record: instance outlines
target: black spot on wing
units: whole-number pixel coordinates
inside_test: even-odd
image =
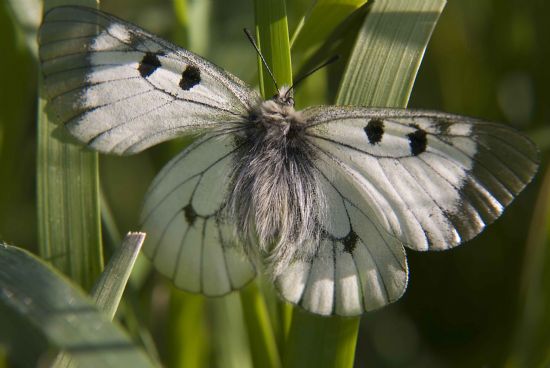
[[[374,145],[375,144],[381,142],[383,134],[384,134],[384,124],[382,120],[378,119],[371,119],[368,123],[364,128],[364,130],[368,138],[370,144]]]
[[[355,250],[358,239],[358,235],[352,230],[350,230],[350,231],[346,236],[346,237],[342,239],[342,242],[344,246],[344,251],[350,254]]]
[[[412,133],[407,134],[411,151],[411,154],[415,156],[420,154],[426,151],[427,143],[427,132],[422,129],[416,125],[412,125],[416,130]]]
[[[146,53],[139,65],[138,70],[141,76],[145,78],[149,76],[155,72],[161,65],[160,61],[157,54],[150,52],[146,52]]]
[[[180,81],[179,86],[184,90],[189,90],[195,86],[195,85],[199,84],[201,80],[200,71],[198,67],[190,65],[188,65],[182,74],[182,77]]]
[[[191,204],[189,204],[183,208],[184,213],[187,223],[191,226],[194,224],[198,215],[194,209]]]
[[[450,130],[451,126],[455,123],[453,121],[447,118],[439,118],[436,120],[434,120],[435,126],[436,130],[437,128],[437,133],[444,136],[448,136],[450,134]]]

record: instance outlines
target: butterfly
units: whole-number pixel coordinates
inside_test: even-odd
[[[115,17],[92,8],[65,6],[47,11],[39,33],[40,55],[48,115],[87,147],[100,152],[122,155],[134,154],[156,144],[181,135],[193,134],[199,137],[161,170],[146,193],[141,221],[148,238],[143,249],[158,271],[170,278],[180,289],[217,297],[242,288],[260,272],[268,274],[283,299],[318,315],[354,316],[381,307],[402,297],[408,283],[408,269],[404,247],[420,251],[450,249],[474,237],[496,219],[533,177],[538,167],[538,150],[528,138],[507,126],[441,112],[401,109],[330,106],[311,107],[296,111],[290,89],[283,87],[272,99],[264,100],[241,80],[192,52],[185,50]]]

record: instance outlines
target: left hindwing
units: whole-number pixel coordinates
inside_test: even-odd
[[[128,154],[138,152],[152,145],[180,135],[219,127],[220,123],[243,122],[250,108],[258,103],[259,96],[240,80],[200,57],[112,16],[91,8],[71,6],[55,7],[46,13],[39,33],[40,57],[44,81],[44,92],[48,101],[47,110],[53,120],[64,125],[75,137],[92,148],[105,153]]]
[[[161,273],[173,280],[176,286],[187,291],[200,293],[210,296],[219,296],[241,288],[255,276],[255,269],[245,252],[243,244],[234,237],[234,223],[224,215],[223,209],[226,204],[237,148],[234,143],[234,136],[227,134],[206,135],[197,140],[167,164],[154,180],[145,198],[141,220],[143,230],[148,234],[143,250]]]
[[[472,238],[501,214],[504,209],[532,178],[538,166],[538,152],[533,143],[527,138],[505,125],[484,122],[460,116],[435,112],[392,109],[373,109],[335,106],[310,108],[303,111],[306,122],[306,135],[308,142],[320,152],[319,157],[324,163],[328,160],[342,172],[346,172],[347,180],[362,188],[362,197],[348,199],[352,202],[362,202],[371,209],[373,220],[408,247],[416,250],[448,249]]]

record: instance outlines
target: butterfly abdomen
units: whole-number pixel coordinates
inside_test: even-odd
[[[318,185],[319,181],[313,167],[314,153],[304,136],[299,113],[290,105],[285,105],[275,100],[270,100],[263,103],[254,115],[255,119],[243,133],[237,136],[239,150],[235,160],[236,169],[233,175],[228,207],[231,218],[235,219],[237,233],[248,247],[248,254],[257,254],[263,261],[267,261],[276,272],[295,259],[312,258],[316,248],[314,239],[319,239],[320,233],[319,224],[324,216],[324,197]]]

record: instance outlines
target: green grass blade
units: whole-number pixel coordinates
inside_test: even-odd
[[[359,35],[342,80],[337,100],[337,104],[345,104],[386,107],[406,107],[410,96],[415,79],[427,45],[436,23],[445,5],[445,0],[376,0]]]
[[[5,346],[0,345],[0,368],[7,368],[9,367],[9,363],[8,358],[7,351]]]
[[[242,304],[238,294],[232,293],[224,297],[208,299],[207,303],[212,322],[216,329],[211,338],[212,352],[215,358],[214,367],[225,368],[249,368],[256,367],[252,362],[251,350],[247,332],[247,325],[246,317],[243,312]]]
[[[23,244],[32,244],[35,240],[35,231],[34,220],[32,216],[34,198],[30,198],[27,191],[28,185],[35,178],[33,153],[28,149],[34,128],[35,114],[31,107],[34,99],[30,96],[36,88],[36,70],[30,53],[22,38],[23,31],[17,29],[19,24],[9,10],[6,1],[0,5],[0,38],[1,51],[4,57],[0,58],[0,70],[9,72],[0,73],[0,99],[2,108],[0,108],[0,179],[0,237]],[[21,210],[28,207],[27,211]]]
[[[318,0],[301,22],[302,26],[298,26],[293,34],[291,45],[294,52],[304,53],[322,45],[330,34],[348,17],[356,10],[368,2],[365,0]]]
[[[321,317],[311,314],[295,307],[285,351],[284,367],[331,367],[340,368],[353,367],[354,356],[360,318]]]
[[[106,267],[95,284],[91,292],[91,296],[97,308],[103,312],[111,321],[114,318],[126,287],[129,277],[138,254],[145,238],[145,233],[129,233],[121,244],[116,250],[110,259]],[[77,367],[76,363],[68,353],[62,352],[56,358],[52,366],[56,368]]]
[[[37,196],[38,210],[39,252],[43,257],[48,259],[57,267],[86,289],[90,289],[103,268],[101,237],[99,199],[98,158],[97,153],[83,151],[81,147],[63,142],[59,139],[52,136],[55,126],[44,112],[45,100],[40,97],[39,106],[37,160]],[[44,4],[45,11],[57,5],[81,5],[94,7],[98,4],[95,0],[66,1],[46,0]]]
[[[274,75],[279,88],[284,85],[290,86],[292,83],[292,70],[290,52],[289,36],[285,2],[281,0],[254,0],[257,43]],[[272,96],[277,92],[272,80],[259,59],[258,59],[259,65],[260,90],[263,97]]]
[[[208,51],[210,39],[210,25],[212,2],[211,0],[192,1],[184,0],[173,0],[174,11],[178,21],[178,25],[174,37],[174,41],[200,55],[205,55]]]
[[[514,348],[508,362],[507,367],[548,367],[550,363],[550,316],[548,312],[550,308],[550,166],[547,166],[545,175],[536,205],[527,241],[525,261],[523,266],[522,285],[522,309],[515,340]]]
[[[183,47],[189,48],[189,28],[193,25],[189,21],[188,9],[190,4],[185,0],[173,0],[173,11],[177,21],[177,25],[174,30],[171,39],[177,44]]]
[[[166,323],[166,334],[167,338],[165,351],[167,358],[167,367],[180,367],[199,368],[207,365],[212,346],[208,333],[210,327],[216,331],[216,338],[220,333],[220,328],[214,323],[209,327],[207,312],[207,304],[205,296],[186,293],[170,285],[168,312]],[[204,55],[209,47],[210,35],[209,21],[211,0],[190,1],[186,0],[172,0],[173,8],[177,23],[171,33],[171,41],[200,55]],[[189,136],[184,138],[167,142],[156,148],[154,156],[155,165],[160,168],[171,158],[184,149],[194,138]]]
[[[372,3],[366,3],[349,13],[340,23],[334,25],[324,38],[320,40],[312,40],[316,43],[311,48],[306,45],[293,47],[293,60],[296,65],[297,54],[298,60],[299,71],[298,75],[302,75],[334,56],[337,55],[343,60],[347,60],[357,34],[363,23]],[[335,63],[333,67],[339,65],[339,63]],[[313,76],[317,76],[316,72]]]
[[[104,192],[100,188],[100,198],[101,218],[103,238],[105,241],[105,253],[107,258],[111,257],[112,253],[116,252],[122,242],[122,238],[113,212]],[[136,290],[142,287],[151,270],[152,266],[149,260],[147,260],[143,254],[139,253],[132,268],[132,272],[130,276],[129,282],[133,290],[132,293],[136,294]]]
[[[1,52],[4,57],[0,58],[0,70],[9,72],[0,73],[0,99],[1,103],[0,114],[0,179],[0,237],[22,244],[31,244],[35,243],[36,232],[34,222],[34,197],[28,195],[29,184],[34,180],[35,175],[33,150],[28,149],[29,145],[34,144],[33,134],[36,114],[32,107],[34,98],[30,96],[36,91],[36,72],[35,61],[23,39],[24,32],[21,28],[21,24],[10,10],[7,2],[2,2],[0,6],[0,38]]]
[[[550,150],[550,126],[545,126],[538,129],[528,132],[528,136],[532,139],[542,153]]]
[[[338,24],[333,26],[330,34],[322,41],[318,41],[315,47],[293,48],[293,60],[297,69],[297,75],[301,76],[306,74],[331,58],[337,55],[339,59],[331,65],[316,72],[305,79],[298,89],[295,98],[298,105],[303,106],[333,103],[348,59],[351,53],[357,35],[363,24],[366,16],[373,2],[368,2],[353,11]],[[304,101],[311,101],[305,104]]]
[[[275,368],[281,366],[281,362],[274,333],[271,324],[266,304],[264,299],[257,284],[253,282],[240,291],[243,313],[249,337],[251,355],[255,367],[270,367]]]
[[[127,283],[142,245],[145,238],[145,233],[129,233],[125,238],[120,246],[115,252],[94,286],[91,295],[99,309],[105,312],[108,317],[112,319],[115,315]]]
[[[10,8],[14,18],[17,22],[23,38],[28,48],[36,59],[38,53],[36,40],[37,34],[37,30],[41,20],[42,5],[40,0],[6,0],[6,5]]]
[[[139,291],[142,287],[151,268],[150,262],[146,260],[144,254],[138,253],[135,261],[132,266],[132,270],[124,292],[124,299],[119,307],[122,311],[121,314],[124,319],[126,328],[132,336],[137,337],[150,357],[154,359],[158,360],[158,353],[154,345],[152,335],[143,322],[144,319],[142,307],[139,300]],[[107,255],[110,259],[114,253],[118,252],[122,239],[112,211],[103,191],[100,191],[102,228],[105,239],[105,247]]]
[[[254,0],[256,37],[258,45],[266,61],[273,73],[279,87],[292,84],[292,74],[289,39],[288,25],[284,0]],[[252,283],[241,291],[241,300],[245,322],[249,338],[253,363],[254,367],[281,367],[281,362],[273,328],[271,324],[266,303],[256,283]],[[277,93],[275,86],[264,66],[258,57],[259,69],[260,89],[263,96],[271,96]]]
[[[55,351],[63,350],[80,367],[154,367],[147,356],[114,324],[95,307],[92,300],[54,269],[30,253],[19,248],[0,244],[0,314],[2,321],[0,331],[0,341],[7,346],[11,356],[21,366],[38,366],[38,359],[44,364],[48,354],[53,360]]]
[[[199,368],[207,365],[208,353],[210,349],[207,329],[205,319],[205,298],[201,295],[195,295],[178,290],[172,287],[170,293],[170,299],[167,327],[167,367],[174,367]]]
[[[445,4],[444,0],[376,0],[360,31],[342,79],[336,104],[372,106],[406,106],[423,55],[432,32]],[[353,366],[356,341],[360,318],[322,318],[295,309],[285,352],[285,367],[302,367],[308,365],[318,367],[333,367],[344,368]]]

